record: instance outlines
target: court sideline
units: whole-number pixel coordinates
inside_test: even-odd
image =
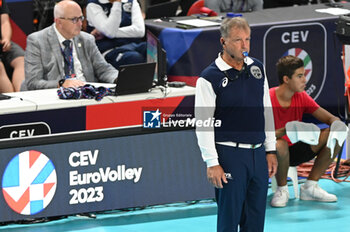
[[[0,231],[13,232],[119,232],[212,232],[216,231],[216,203],[211,199],[197,201],[185,202],[153,206],[142,208],[119,210],[110,211],[96,214],[96,218],[91,218],[83,216],[70,216],[62,219],[44,222],[29,224],[11,224],[0,226]],[[306,231],[329,232],[327,231],[350,232],[350,182],[344,182],[337,183],[332,180],[322,179],[319,182],[320,186],[329,192],[336,194],[338,198],[338,202],[334,203],[325,203],[299,200],[294,198],[293,186],[289,183],[289,189],[291,197],[287,207],[283,208],[274,208],[269,205],[272,195],[271,187],[268,191],[268,195],[265,225],[265,232],[283,232]],[[345,159],[345,149],[343,149],[342,158]]]
[[[188,232],[211,232],[215,231],[216,221],[216,204],[210,199],[197,202],[180,203],[148,207],[144,209],[140,209],[127,211],[114,211],[97,214],[95,219],[85,217],[71,216],[67,218],[49,222],[30,224],[12,224],[0,227],[0,231],[13,232],[77,232],[150,232],[158,231],[165,232],[177,232],[181,231]],[[328,191],[334,193],[338,196],[338,203],[323,203],[303,201],[296,199],[289,200],[288,207],[282,208],[274,208],[267,206],[267,212],[265,231],[271,232],[311,231],[324,232],[329,231],[346,232],[350,231],[350,183],[343,182],[338,184],[331,180],[322,179],[319,184]],[[268,200],[269,202],[272,196],[271,189],[269,189]],[[291,194],[293,197],[293,188],[289,186]]]

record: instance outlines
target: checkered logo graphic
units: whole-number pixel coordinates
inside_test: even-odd
[[[143,111],[143,127],[146,128],[160,128],[161,126],[161,113],[158,108],[156,111]]]
[[[311,58],[308,53],[304,50],[300,48],[292,48],[283,54],[283,56],[292,55],[297,57],[303,60],[305,71],[305,75],[307,82],[309,81],[312,75],[312,62]]]
[[[47,156],[38,151],[30,150],[31,151],[26,151],[16,155],[8,164],[4,172],[2,180],[2,189],[5,200],[9,207],[16,212],[23,215],[33,215],[38,213],[47,207],[53,198],[56,190],[57,178],[55,168],[51,160],[49,160]]]

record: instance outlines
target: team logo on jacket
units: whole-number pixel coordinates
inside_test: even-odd
[[[126,12],[130,13],[132,8],[132,3],[130,2],[126,2],[128,3],[124,3],[123,6],[123,10]]]
[[[263,76],[260,68],[254,65],[252,67],[251,65],[250,72],[256,79],[261,79],[262,77]]]
[[[315,100],[317,99],[322,91],[326,79],[327,63],[326,64],[327,56],[327,32],[324,26],[320,23],[314,22],[316,23],[291,24],[272,26],[265,32],[264,39],[264,66],[265,64],[270,87],[279,85],[276,70],[276,62],[282,57],[288,55],[293,55],[303,60],[305,71],[305,76],[307,80],[305,91]]]
[[[53,198],[56,190],[57,178],[55,168],[51,160],[44,154],[38,151],[30,150],[31,151],[26,151],[16,155],[8,164],[4,172],[2,179],[2,191],[6,202],[11,209],[16,212],[23,215],[33,215],[38,213],[47,207]]]

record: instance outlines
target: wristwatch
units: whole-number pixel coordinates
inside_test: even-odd
[[[65,79],[61,79],[61,81],[60,79],[58,83],[61,88],[63,84],[64,84],[65,80]]]

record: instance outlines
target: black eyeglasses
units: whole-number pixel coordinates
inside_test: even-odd
[[[70,20],[73,24],[79,23],[77,22],[80,21],[82,22],[85,18],[84,16],[79,16],[81,17],[68,18],[60,17],[60,19]]]

